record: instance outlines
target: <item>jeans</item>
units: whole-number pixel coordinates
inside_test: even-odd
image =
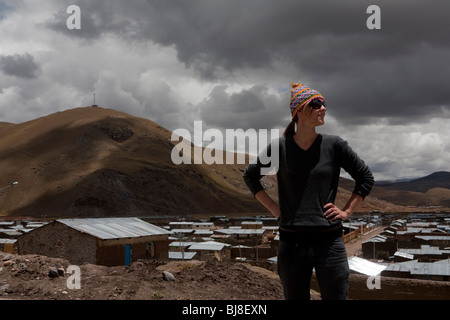
[[[323,300],[346,300],[348,297],[348,285],[349,269],[346,251],[342,236],[339,234],[316,239],[304,237],[293,239],[291,235],[283,237],[280,230],[280,241],[278,249],[278,272],[283,286],[285,299],[290,300],[296,299],[305,300],[310,300],[310,284],[313,268],[315,271],[321,294]]]

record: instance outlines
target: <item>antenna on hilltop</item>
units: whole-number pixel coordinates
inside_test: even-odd
[[[94,91],[93,96],[93,103],[92,107],[98,107],[98,105],[96,105],[95,99],[95,95],[96,95]]]

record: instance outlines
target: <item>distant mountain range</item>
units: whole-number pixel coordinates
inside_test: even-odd
[[[56,217],[141,216],[167,215],[186,216],[269,214],[249,193],[241,176],[247,165],[174,164],[171,159],[172,148],[179,142],[171,142],[171,132],[151,121],[113,110],[96,107],[85,107],[59,112],[20,124],[0,123],[0,215],[21,216]],[[409,210],[406,206],[427,203],[437,205],[449,204],[450,192],[448,173],[439,173],[413,181],[387,184],[375,187],[373,193],[367,197],[360,210],[402,211]],[[352,191],[352,182],[342,178],[336,203],[342,206]],[[262,182],[273,197],[277,198],[276,177],[265,177]],[[17,186],[3,188],[15,181],[19,181]]]
[[[441,172],[436,172],[424,177],[407,181],[393,182],[383,182],[377,183],[372,195],[387,201],[406,206],[433,206],[450,207],[450,172],[440,171]]]
[[[384,188],[388,188],[394,190],[404,190],[409,191],[420,192],[424,193],[434,188],[443,188],[450,189],[450,172],[440,171],[441,172],[436,172],[424,177],[413,179],[392,182],[386,181],[381,181],[376,183],[376,185]]]

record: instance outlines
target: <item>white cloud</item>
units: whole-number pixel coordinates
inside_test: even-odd
[[[394,126],[385,124],[382,120],[377,124],[360,126],[340,127],[333,126],[336,133],[348,141],[352,147],[371,168],[374,173],[376,180],[388,180],[400,178],[415,178],[433,173],[437,171],[449,171],[448,165],[450,161],[450,129],[447,124],[448,120],[436,118],[425,124],[414,123]]]

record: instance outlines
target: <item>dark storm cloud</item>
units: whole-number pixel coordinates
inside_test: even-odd
[[[106,33],[113,33],[129,41],[150,41],[175,48],[180,61],[195,69],[202,79],[219,81],[245,69],[258,70],[269,69],[278,61],[291,66],[298,75],[298,79],[286,79],[286,87],[293,80],[303,81],[315,87],[329,99],[330,114],[344,123],[369,123],[379,116],[393,123],[401,123],[411,121],[425,121],[440,114],[442,108],[449,110],[450,94],[447,88],[447,79],[450,72],[447,16],[450,11],[450,2],[442,0],[423,1],[415,0],[380,0],[375,3],[381,8],[381,30],[367,30],[366,21],[369,16],[365,9],[374,2],[366,0],[315,1],[215,0],[179,0],[92,1],[84,0],[77,3],[82,11],[82,28],[78,33],[66,29],[65,24],[68,14],[64,13],[70,1],[61,2],[61,8],[46,26],[75,38],[94,40]],[[210,102],[220,98],[229,109],[237,108],[230,103],[242,103],[246,106],[262,106],[259,95],[231,96],[222,91],[222,98],[213,93],[207,98]],[[245,107],[229,113],[230,124],[237,114],[248,114]],[[274,125],[279,124],[280,116],[272,119]]]
[[[201,71],[203,76],[214,76],[217,69],[232,70],[243,67],[263,67],[279,55],[282,50],[291,48],[293,44],[314,34],[349,32],[365,25],[365,7],[360,4],[349,6],[350,1],[296,1],[280,0],[276,2],[261,0],[244,1],[236,0],[181,0],[161,1],[157,0],[115,1],[102,2],[85,0],[76,2],[82,13],[82,29],[75,32],[65,28],[68,15],[65,11],[71,1],[62,1],[52,20],[46,22],[48,27],[71,36],[89,39],[99,38],[103,33],[112,33],[125,36],[130,39],[151,40],[166,46],[175,46],[180,60],[189,65],[193,65]],[[301,48],[296,46],[294,52]]]
[[[246,130],[250,128],[259,129],[269,128],[273,127],[274,122],[281,122],[282,118],[288,115],[288,109],[285,105],[285,100],[274,94],[269,92],[268,88],[259,85],[236,93],[227,93],[227,86],[218,86],[213,89],[208,97],[203,102],[198,105],[201,113],[202,120],[206,121],[211,126],[223,128],[240,128]]]
[[[59,1],[53,17],[43,24],[48,28],[66,35],[75,39],[80,39],[88,41],[93,41],[98,39],[105,33],[111,33],[125,36],[128,30],[132,30],[131,26],[132,22],[135,18],[134,14],[139,14],[139,9],[127,15],[127,10],[125,9],[129,7],[126,2],[120,1],[110,1],[104,2],[87,0],[77,1],[76,4],[80,9],[80,13],[81,29],[68,29],[66,23],[70,16],[72,16],[73,12],[67,13],[67,9],[74,1],[69,0]]]
[[[39,66],[35,62],[33,56],[27,53],[22,55],[18,54],[0,56],[0,68],[5,74],[21,78],[36,78],[39,73]]]

